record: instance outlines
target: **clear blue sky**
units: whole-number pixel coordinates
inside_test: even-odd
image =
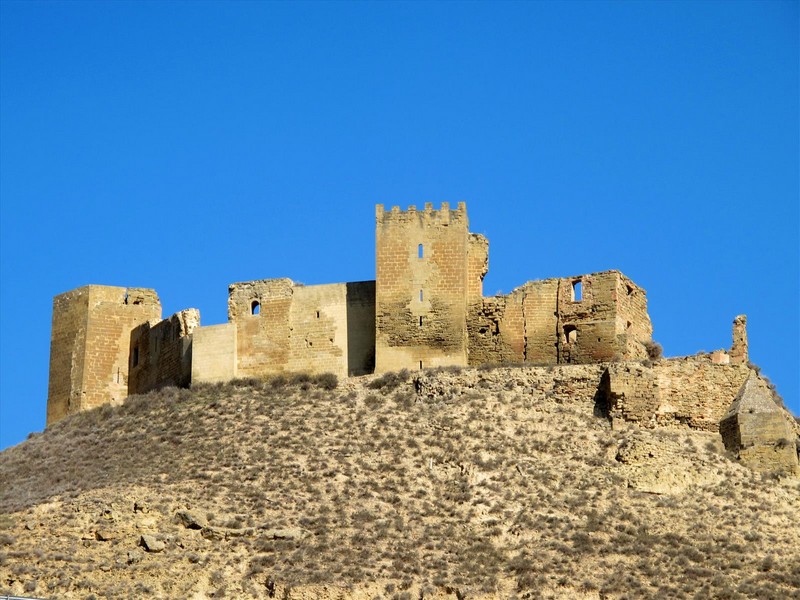
[[[0,2],[0,178],[1,230],[0,449],[44,428],[52,296],[89,283],[156,288],[166,315],[188,307],[200,308],[203,324],[224,323],[229,282],[287,276],[306,284],[374,279],[374,203],[401,205],[467,201],[472,230],[489,236],[490,266],[484,293],[507,292],[528,280],[618,268],[647,290],[655,337],[671,356],[730,346],[732,317],[748,314],[751,357],[776,384],[793,412],[800,413],[798,370],[800,271],[798,176],[798,2],[454,3],[20,2]]]

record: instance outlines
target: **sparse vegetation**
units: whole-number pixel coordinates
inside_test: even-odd
[[[654,361],[661,359],[663,354],[663,347],[659,343],[652,340],[648,340],[643,343],[649,360]]]
[[[610,429],[608,420],[592,416],[593,395],[558,369],[498,369],[426,372],[416,388],[409,372],[384,374],[365,385],[349,380],[341,384],[332,376],[300,374],[198,386],[191,391],[167,388],[112,406],[74,415],[0,456],[0,495],[0,593],[22,593],[33,584],[36,596],[65,598],[108,597],[294,597],[291,589],[311,585],[373,586],[368,597],[495,597],[566,598],[593,594],[610,598],[788,598],[800,591],[800,549],[796,541],[800,483],[759,477],[728,459],[717,435],[683,430]],[[702,476],[687,490],[654,495],[629,487],[620,448],[634,456],[637,445],[667,449]],[[149,523],[167,545],[159,554],[138,547],[139,523]],[[203,529],[189,529],[174,517],[187,508],[209,522]]]

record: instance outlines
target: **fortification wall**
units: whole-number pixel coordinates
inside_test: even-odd
[[[717,431],[719,423],[750,373],[750,369],[746,365],[715,364],[707,354],[693,357],[666,359],[649,366],[634,362],[613,363],[608,366],[608,375],[603,385],[608,399],[608,409],[611,417],[636,422],[645,427],[685,424],[698,429]]]
[[[469,337],[470,364],[525,362],[535,364],[576,364],[606,362],[614,360],[646,358],[643,342],[651,339],[652,329],[647,311],[644,291],[619,272],[609,271],[585,275],[528,282],[508,295],[484,299],[479,307],[471,309],[468,327]]]
[[[236,350],[235,369],[237,376],[265,376],[285,372],[334,373],[340,377],[371,372],[375,355],[374,342],[375,320],[374,282],[361,282],[307,286],[296,284],[288,279],[273,279],[232,284],[229,289],[229,319],[235,327]],[[206,352],[204,343],[199,352]]]
[[[200,325],[200,315],[198,309],[186,309],[159,322],[147,322],[133,329],[130,338],[130,367],[128,383],[128,395],[140,394],[169,385],[180,387],[187,387],[191,384],[192,366],[192,332]]]
[[[53,326],[51,344],[50,388],[48,398],[48,424],[75,412],[122,400],[127,396],[128,386],[130,335],[135,327],[152,319],[161,319],[161,307],[156,292],[148,289],[90,285],[63,294],[54,298]]]
[[[381,204],[376,207],[376,372],[447,365],[467,365],[467,315],[468,295],[479,290],[484,260],[481,239],[470,237],[465,204],[460,202],[456,210],[451,210],[448,203],[443,203],[440,211],[427,204],[421,212],[411,205],[406,212],[394,207],[388,213]],[[478,281],[467,283],[470,272]],[[468,259],[471,245],[472,261]]]
[[[215,383],[229,381],[238,376],[237,365],[237,328],[234,322],[217,325],[198,327],[192,334],[191,380],[191,384],[206,383]]]

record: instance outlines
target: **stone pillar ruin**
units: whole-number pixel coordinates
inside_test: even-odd
[[[733,340],[730,352],[730,364],[747,364],[749,360],[748,351],[748,344],[746,327],[747,319],[746,315],[739,315],[734,318],[732,332]]]

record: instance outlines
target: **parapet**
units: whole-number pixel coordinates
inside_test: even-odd
[[[458,202],[456,209],[450,209],[450,202],[442,202],[439,210],[433,209],[433,203],[425,203],[424,209],[418,210],[415,205],[411,205],[404,211],[398,206],[392,206],[390,210],[385,210],[383,203],[376,205],[376,224],[381,225],[392,223],[405,223],[418,222],[442,225],[453,223],[463,223],[465,227],[468,227],[467,215],[465,202]]]

